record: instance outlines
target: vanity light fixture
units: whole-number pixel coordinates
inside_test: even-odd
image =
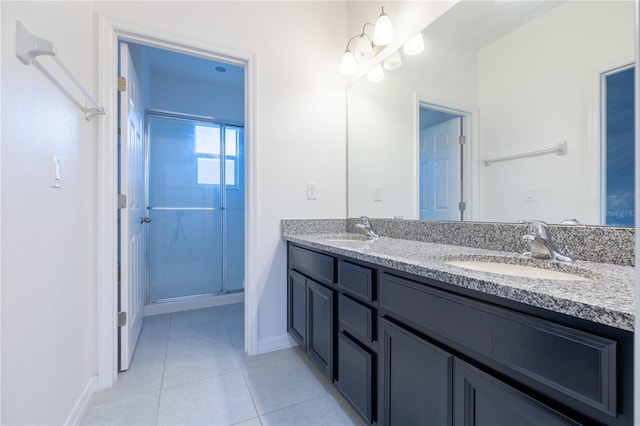
[[[394,32],[392,24],[390,18],[386,15],[384,11],[384,7],[382,5],[381,13],[377,19],[374,27],[373,38],[373,43],[379,46],[386,46],[393,40],[394,36]]]
[[[409,56],[416,55],[420,53],[424,50],[424,42],[423,38],[422,33],[418,33],[410,39],[406,43],[403,48],[403,53]]]
[[[400,51],[396,51],[390,55],[385,59],[383,63],[384,69],[391,70],[395,70],[401,67],[402,63],[402,58],[399,52]]]
[[[357,62],[364,62],[374,57],[383,50],[383,47],[389,44],[394,39],[394,31],[390,19],[384,11],[383,6],[381,12],[377,19],[375,25],[368,22],[363,25],[361,33],[349,39],[341,60],[340,71],[342,75],[351,75],[356,73],[357,69]],[[352,41],[357,40],[354,52],[351,51],[349,47]],[[366,31],[368,26],[373,27],[373,33],[372,38]]]

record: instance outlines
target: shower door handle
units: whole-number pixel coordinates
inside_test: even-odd
[[[141,224],[146,223],[150,223],[151,221],[152,220],[148,217],[140,217],[140,222]]]

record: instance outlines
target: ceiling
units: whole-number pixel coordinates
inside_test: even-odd
[[[198,56],[181,53],[133,43],[128,43],[132,52],[138,50],[144,63],[143,67],[151,74],[161,74],[175,76],[185,79],[214,84],[218,84],[235,87],[244,85],[244,67],[233,63],[220,60],[215,60]]]

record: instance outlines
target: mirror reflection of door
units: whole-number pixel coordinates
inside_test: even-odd
[[[603,186],[604,188],[605,224],[619,226],[634,226],[635,193],[634,184],[634,67],[625,67],[603,74],[602,82],[603,104],[604,165],[605,169]]]
[[[420,111],[419,184],[419,218],[433,220],[464,220],[464,209],[462,183],[462,171],[463,149],[459,142],[463,131],[463,116],[421,106]]]

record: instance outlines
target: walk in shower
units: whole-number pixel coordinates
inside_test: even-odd
[[[243,291],[244,266],[244,128],[225,124],[202,118],[147,111],[146,118],[147,129],[148,167],[149,271],[148,303]]]

